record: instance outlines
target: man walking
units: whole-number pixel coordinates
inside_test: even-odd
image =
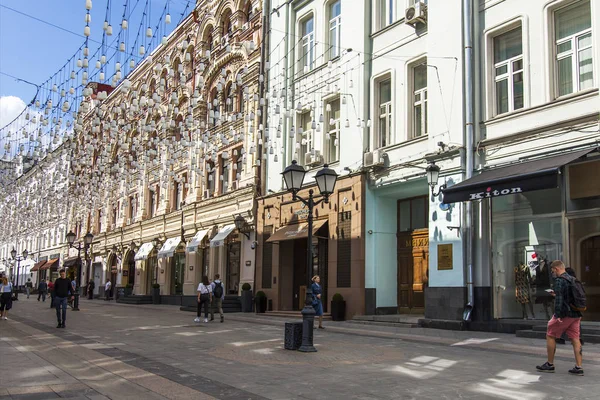
[[[31,290],[33,287],[33,285],[31,281],[31,278],[28,278],[28,279],[25,286],[26,286],[26,290],[27,298],[28,299],[30,298],[30,294]]]
[[[546,341],[547,339],[547,354],[548,360],[542,365],[536,367],[539,372],[555,372],[554,360],[556,348],[556,341],[565,332],[572,343],[576,364],[574,368],[570,369],[568,372],[574,375],[583,376],[584,372],[582,368],[582,352],[580,340],[580,330],[581,312],[577,310],[574,305],[575,297],[573,291],[575,279],[566,272],[564,262],[557,260],[551,263],[552,276],[556,278],[554,285],[555,307],[554,314],[548,323]]]
[[[107,301],[111,299],[110,295],[111,289],[112,284],[110,280],[107,280],[105,286],[105,300]]]
[[[60,269],[60,278],[56,279],[54,283],[54,301],[56,305],[56,312],[58,323],[57,328],[65,328],[66,317],[67,309],[67,302],[68,298],[73,299],[73,293],[70,281],[66,277],[66,273],[64,269]]]
[[[224,317],[223,310],[222,306],[224,298],[224,286],[220,279],[220,275],[216,273],[214,281],[211,284],[213,296],[212,298],[211,313],[211,317],[210,321],[214,321],[214,316],[215,308],[217,308],[220,314],[220,322],[223,323],[224,321]]]
[[[54,286],[53,282],[49,279],[48,278],[47,285],[48,289],[51,299],[50,308],[54,308],[55,307],[54,302],[55,294],[54,290]]]
[[[39,302],[41,297],[42,298],[44,303],[46,299],[46,295],[48,290],[48,286],[45,280],[41,280],[39,284],[38,285],[38,300]]]

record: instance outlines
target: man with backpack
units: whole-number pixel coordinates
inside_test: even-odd
[[[582,283],[567,273],[564,263],[559,260],[555,260],[551,265],[552,276],[556,278],[554,285],[555,306],[554,315],[548,323],[546,339],[547,339],[547,354],[548,360],[542,365],[536,367],[539,372],[555,372],[555,368],[553,363],[556,349],[556,341],[565,332],[573,344],[576,366],[568,371],[572,375],[583,376],[584,372],[582,368],[582,352],[580,338],[580,330],[581,312],[586,310],[586,302],[585,293]]]
[[[214,315],[215,309],[217,307],[220,314],[220,322],[223,323],[224,321],[224,317],[223,310],[222,306],[225,295],[224,290],[224,286],[222,281],[220,281],[220,275],[216,274],[213,282],[211,283],[213,296],[212,298],[211,313],[211,321],[215,320],[214,319]]]

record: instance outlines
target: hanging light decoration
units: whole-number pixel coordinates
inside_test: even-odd
[[[122,31],[123,30],[127,30],[128,28],[128,21],[125,19],[124,18],[121,24]]]
[[[112,36],[113,32],[113,30],[112,25],[108,25],[106,31],[106,35],[108,36]]]
[[[125,43],[123,42],[121,42],[119,46],[119,50],[120,52],[124,52],[125,50]]]
[[[85,26],[84,31],[84,36],[89,37],[91,33],[90,27],[89,26]]]
[[[150,38],[153,36],[151,27],[148,27],[146,31],[146,35],[149,39]]]
[[[88,11],[92,9],[92,0],[86,0],[85,7],[87,11],[88,9]]]
[[[141,45],[139,49],[139,53],[141,57],[142,56],[145,54],[145,49],[143,45]]]

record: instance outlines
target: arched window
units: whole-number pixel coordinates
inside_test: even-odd
[[[245,12],[247,18],[247,22],[251,21],[251,20],[253,17],[253,13],[252,2],[250,1],[248,1],[245,7],[244,13]]]
[[[228,11],[225,11],[222,17],[222,33],[223,37],[227,37],[231,35],[232,31],[231,14],[232,16],[231,10],[226,10]]]
[[[235,95],[232,89],[232,84],[233,83],[229,82],[226,87],[226,92],[225,90],[226,96],[226,101],[225,99],[226,105],[226,109],[227,113],[233,113],[234,109]]]
[[[237,91],[237,112],[241,114],[243,114],[245,110],[245,105],[244,92],[243,87],[239,87]]]

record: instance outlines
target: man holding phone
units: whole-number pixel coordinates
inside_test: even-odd
[[[66,315],[67,309],[67,301],[69,297],[73,301],[74,295],[71,283],[66,277],[66,273],[64,269],[60,269],[60,277],[55,280],[54,287],[54,300],[56,309],[56,313],[58,322],[57,328],[65,328]]]
[[[556,340],[566,333],[573,345],[576,366],[568,371],[572,375],[583,376],[584,372],[582,368],[582,355],[580,337],[580,329],[581,313],[570,306],[572,299],[570,287],[574,278],[569,275],[566,271],[565,264],[561,261],[557,260],[551,263],[552,274],[555,279],[555,291],[549,291],[555,298],[555,307],[554,314],[548,323],[546,339],[547,339],[547,354],[548,360],[542,365],[535,367],[539,372],[555,372],[555,368],[553,363],[556,349]]]

